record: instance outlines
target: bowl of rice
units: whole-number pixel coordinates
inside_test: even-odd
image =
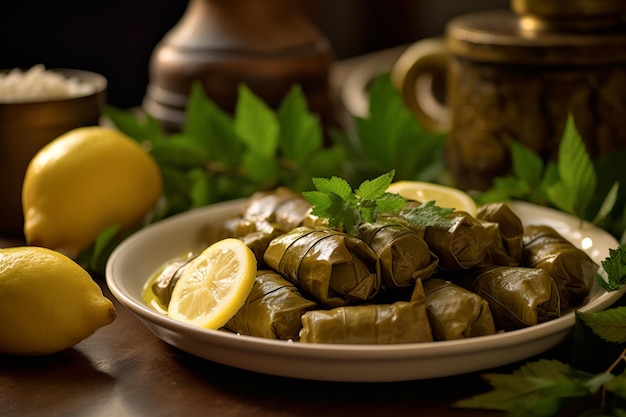
[[[101,75],[87,71],[71,69],[47,69],[40,64],[27,69],[19,68],[0,70],[0,196],[3,204],[0,204],[0,236],[23,236],[23,217],[21,201],[21,191],[24,174],[29,162],[39,149],[58,136],[74,128],[99,124],[102,111],[106,103],[107,79]]]

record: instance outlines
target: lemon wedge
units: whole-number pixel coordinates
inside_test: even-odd
[[[400,181],[392,183],[388,188],[387,192],[398,194],[408,200],[414,200],[425,203],[433,200],[437,206],[444,208],[452,208],[458,211],[464,211],[472,216],[476,216],[477,212],[477,205],[471,196],[465,192],[457,188],[432,183],[417,181]]]
[[[174,288],[168,308],[168,314],[171,318],[200,327],[211,329],[219,329],[239,310],[244,303],[252,288],[256,275],[256,259],[254,254],[251,250],[243,241],[233,238],[227,238],[212,244],[186,266]]]

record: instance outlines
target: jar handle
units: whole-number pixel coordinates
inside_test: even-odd
[[[392,82],[400,91],[408,107],[416,116],[425,129],[438,132],[448,132],[451,127],[451,119],[450,112],[445,99],[448,87],[447,82],[450,69],[450,55],[446,50],[444,40],[440,37],[421,39],[409,46],[400,56],[393,66],[390,74]]]

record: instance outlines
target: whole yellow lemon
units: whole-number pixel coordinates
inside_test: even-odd
[[[154,207],[162,192],[162,180],[159,168],[152,156],[131,138],[116,130],[98,126],[91,126],[74,129],[58,137],[41,149],[32,159],[27,168],[22,188],[22,203],[24,215],[24,234],[28,244],[42,246],[72,254],[76,253],[90,245],[101,232],[110,227],[118,225],[123,230],[135,225]]]
[[[0,353],[18,355],[40,355],[54,353],[70,347],[89,336],[101,327],[110,323],[116,318],[116,311],[112,301],[103,296],[101,289],[86,271],[66,255],[46,248],[23,246],[19,247],[0,249],[0,330]]]

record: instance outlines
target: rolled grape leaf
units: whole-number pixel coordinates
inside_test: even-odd
[[[480,264],[486,256],[488,249],[492,243],[489,239],[489,235],[481,223],[469,214],[465,212],[458,211],[451,214],[452,226],[448,228],[439,226],[430,226],[425,228],[424,235],[424,239],[432,251],[439,259],[439,264],[440,268],[446,271],[457,271],[471,268]]]
[[[184,268],[196,255],[190,254],[178,257],[168,262],[152,282],[151,291],[161,306],[165,309],[168,307],[174,287],[178,281]]]
[[[304,343],[368,344],[390,344],[428,342],[433,340],[431,330],[426,311],[424,292],[421,280],[417,280],[413,298],[409,301],[399,301],[389,304],[370,304],[343,306],[328,310],[314,310],[306,312],[302,317],[302,323],[303,327],[300,333],[300,341]]]
[[[257,268],[262,269],[266,269],[268,268],[264,260],[264,255],[271,241],[275,238],[285,233],[285,232],[280,229],[272,229],[271,231],[265,230],[251,232],[240,238],[253,252],[257,260]]]
[[[273,223],[286,230],[290,230],[299,227],[310,214],[311,206],[301,194],[284,187],[279,187],[271,191],[259,191],[252,195],[247,206],[242,217],[256,221],[263,220]]]
[[[549,226],[543,225],[537,226],[533,225],[525,227],[524,242],[524,264],[531,267],[540,268],[548,272],[555,281],[559,289],[561,300],[561,311],[568,311],[580,305],[589,293],[599,267],[585,252],[574,245]]]
[[[493,244],[489,248],[487,254],[488,262],[494,265],[500,265],[517,266],[521,263],[523,252],[523,245],[524,227],[521,220],[510,208],[506,203],[499,202],[486,204],[479,207],[476,217],[483,225],[487,231]]]
[[[380,288],[379,262],[375,253],[363,240],[333,229],[313,228],[302,226],[272,240],[264,254],[264,263],[318,301],[331,307],[365,301],[375,296]]]
[[[434,340],[452,340],[494,334],[496,330],[494,319],[487,301],[477,294],[451,282],[440,278],[431,278],[423,282],[426,300],[426,307]]]
[[[258,270],[253,287],[244,304],[238,311],[226,324],[224,328],[233,332],[241,334],[272,339],[289,340],[297,340],[302,327],[301,316],[307,311],[322,308],[319,304],[303,296],[294,285],[286,280],[276,272],[268,270]]]
[[[375,252],[380,261],[381,282],[384,287],[392,289],[414,286],[417,279],[425,279],[431,276],[438,266],[438,258],[430,249],[422,237],[409,228],[397,223],[363,223],[355,231],[355,235],[366,242]]]
[[[561,315],[559,291],[555,282],[545,270],[538,268],[495,266],[487,268],[468,271],[468,275],[462,281],[465,287],[476,293],[488,302],[497,328],[504,331],[514,330],[531,326],[557,318]]]

